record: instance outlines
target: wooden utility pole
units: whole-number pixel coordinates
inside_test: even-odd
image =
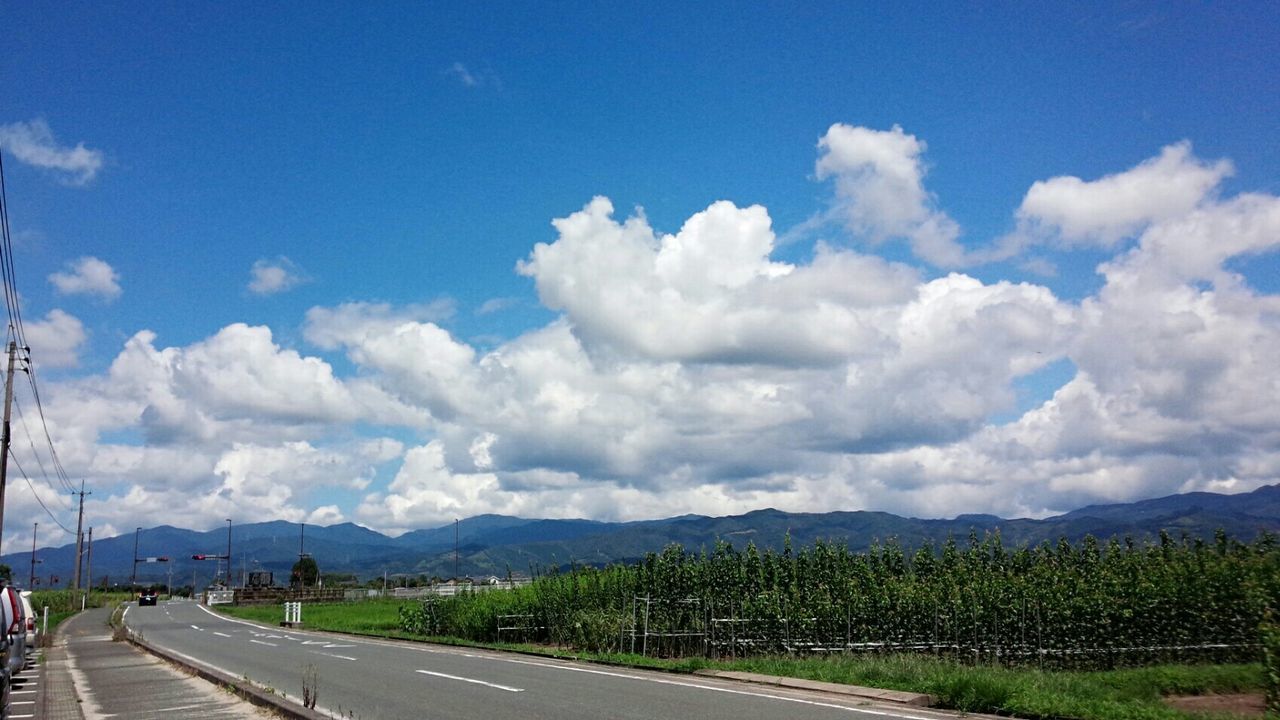
[[[0,546],[2,546],[5,493],[7,478],[7,463],[10,446],[10,432],[12,392],[15,357],[17,349],[16,342],[10,340],[8,347],[8,361],[5,384],[5,390],[2,435],[0,435]]]

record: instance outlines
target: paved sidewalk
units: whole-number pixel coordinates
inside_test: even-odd
[[[67,648],[69,623],[63,625],[63,631],[54,635],[53,646],[41,649],[45,660],[39,665],[40,676],[34,716],[48,720],[80,720],[84,718],[69,670]],[[104,624],[107,616],[103,615],[101,620]],[[17,708],[13,715],[18,715]]]
[[[112,717],[145,718],[170,718],[177,716],[242,720],[263,720],[270,715],[202,680],[183,673],[124,642],[112,642],[107,608],[84,611],[63,624],[54,640],[54,647],[47,649],[34,708],[34,717],[51,720],[95,720]],[[18,720],[19,710],[15,707],[14,718]]]

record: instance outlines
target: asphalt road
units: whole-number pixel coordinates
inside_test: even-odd
[[[708,678],[609,667],[511,654],[424,644],[347,637],[332,634],[270,628],[222,616],[191,602],[175,601],[152,607],[129,607],[125,621],[147,641],[195,663],[210,666],[232,676],[245,678],[301,703],[305,676],[312,675],[317,710],[356,720],[416,720],[420,718],[519,718],[525,720],[576,718],[748,720],[786,718],[861,720],[936,720],[955,717],[945,713],[873,704],[815,693]]]

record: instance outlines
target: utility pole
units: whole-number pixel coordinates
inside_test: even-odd
[[[141,528],[137,527],[135,531],[135,542],[133,556],[133,565],[130,583],[131,590],[136,584],[136,568],[138,560],[138,538]]]
[[[2,545],[5,491],[7,479],[7,462],[9,453],[11,436],[10,431],[13,378],[14,371],[15,357],[17,349],[16,342],[11,340],[8,346],[8,361],[5,385],[2,434],[0,434],[0,545]],[[14,331],[11,325],[10,330]]]
[[[92,537],[93,529],[91,526],[88,531],[88,547],[86,567],[86,581],[85,586],[87,592],[92,590],[92,575],[91,571],[92,565]]]
[[[459,568],[458,558],[459,552],[459,520],[455,517],[455,532],[454,575],[453,577],[456,585],[459,578],[458,572]]]
[[[227,532],[226,575],[227,586],[234,589],[234,583],[232,577],[233,569],[231,551],[231,534],[232,520],[227,517],[228,528]]]
[[[84,491],[84,480],[82,479],[81,488],[79,492],[79,510],[77,526],[76,543],[76,563],[73,575],[73,589],[78,590],[80,589],[82,559],[83,533],[84,495],[93,493]]]
[[[28,589],[34,589],[35,585],[36,548],[36,538],[38,531],[38,522],[35,522],[33,529],[33,538]]]

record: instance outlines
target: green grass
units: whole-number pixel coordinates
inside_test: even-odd
[[[397,599],[376,599],[357,603],[328,603],[304,604],[302,608],[302,620],[305,627],[340,632],[389,636],[393,633],[399,633],[399,608],[406,601]],[[240,618],[271,624],[279,624],[284,618],[283,605],[228,606],[219,604],[215,609]]]
[[[869,656],[762,657],[715,661],[697,657],[673,660],[626,654],[587,654],[556,647],[513,644],[474,643],[451,638],[424,638],[399,631],[399,608],[406,601],[385,599],[355,603],[303,605],[302,619],[306,628],[512,650],[679,672],[709,669],[734,670],[925,693],[938,697],[940,707],[971,712],[1000,713],[1029,718],[1078,718],[1082,720],[1184,720],[1205,717],[1176,711],[1160,701],[1164,695],[1245,692],[1261,692],[1265,677],[1260,664],[1180,666],[1165,666],[1094,672],[1045,671],[987,666],[971,666],[929,656],[913,655]],[[282,606],[218,607],[229,615],[276,625],[284,618]]]
[[[49,632],[52,634],[60,624],[79,612],[82,592],[67,590],[40,590],[32,592],[32,605],[38,618],[37,622],[42,623],[45,606],[49,609],[48,622]],[[114,605],[133,598],[131,593],[104,593],[95,591],[86,597],[86,609]]]
[[[1164,666],[1093,672],[1044,671],[986,666],[968,666],[927,656],[898,655],[881,657],[838,656],[806,658],[778,657],[754,658],[723,663],[736,670],[927,693],[937,697],[941,706],[971,712],[1000,712],[1025,717],[1061,717],[1103,720],[1117,718],[1187,718],[1186,714],[1167,707],[1161,699],[1164,695],[1245,692],[1256,692],[1262,687],[1261,665]]]

